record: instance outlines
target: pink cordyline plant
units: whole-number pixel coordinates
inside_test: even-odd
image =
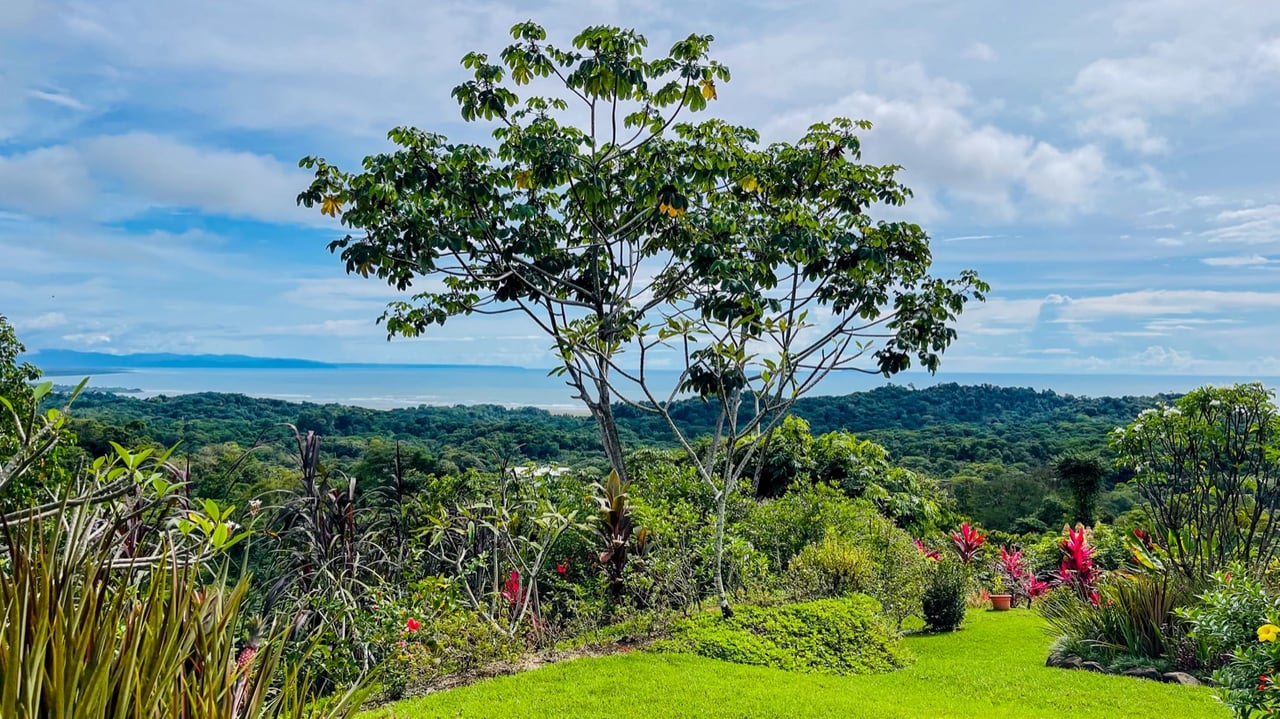
[[[524,597],[524,591],[521,585],[520,575],[518,571],[513,570],[506,581],[503,589],[500,593],[502,598],[512,605],[516,605],[523,601]]]
[[[999,551],[999,559],[994,570],[1004,576],[1005,582],[1014,596],[1015,603],[1025,599],[1029,607],[1032,600],[1047,593],[1052,586],[1048,583],[1039,579],[1027,568],[1020,550],[1001,547]]]
[[[951,534],[955,548],[961,560],[966,564],[972,562],[986,541],[985,535],[969,525],[968,523],[963,523],[959,531]]]
[[[922,540],[918,538],[914,538],[913,541],[919,552],[927,559],[934,561],[939,561],[941,557],[939,552],[926,546]]]
[[[1088,542],[1083,524],[1074,529],[1069,526],[1064,527],[1068,537],[1059,543],[1064,556],[1059,568],[1058,581],[1060,585],[1072,587],[1082,599],[1086,599],[1096,607],[1100,600],[1097,590],[1100,573],[1092,560],[1096,551]]]

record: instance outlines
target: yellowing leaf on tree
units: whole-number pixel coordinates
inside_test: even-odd
[[[517,189],[529,189],[531,186],[531,172],[527,170],[516,173],[516,185]]]
[[[701,93],[706,100],[712,100],[717,99],[717,94],[714,82],[708,78],[701,81]]]
[[[321,209],[322,214],[332,217],[336,217],[338,213],[342,211],[342,202],[336,195],[327,195],[322,198]]]
[[[739,183],[743,189],[749,192],[760,192],[760,186],[757,178],[753,175],[746,175]]]

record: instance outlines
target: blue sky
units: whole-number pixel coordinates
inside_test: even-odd
[[[932,235],[938,273],[975,267],[994,287],[988,302],[967,312],[943,367],[971,371],[1280,375],[1280,12],[1275,0],[1115,0],[1050,4],[906,0],[829,3],[772,0],[491,3],[402,0],[338,3],[325,0],[64,2],[5,0],[0,19],[0,306],[29,346],[109,351],[227,352],[344,361],[449,362],[550,365],[545,340],[514,319],[458,322],[423,340],[389,342],[373,321],[392,294],[375,281],[346,277],[325,246],[339,228],[293,202],[308,180],[296,159],[314,153],[347,165],[386,147],[385,130],[404,123],[472,140],[481,128],[461,124],[448,91],[464,77],[457,60],[469,49],[500,50],[511,23],[533,17],[564,41],[588,23],[638,27],[658,49],[695,30],[716,35],[715,53],[735,74],[712,109],[718,116],[759,128],[768,140],[794,139],[809,123],[836,116],[870,119],[876,127],[863,138],[868,161],[900,163],[918,197],[904,212]]]

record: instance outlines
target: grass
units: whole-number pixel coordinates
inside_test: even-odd
[[[1022,609],[1002,614],[971,610],[962,631],[950,634],[908,637],[906,645],[918,658],[908,669],[876,676],[835,677],[732,664],[698,657],[641,652],[568,662],[522,674],[489,680],[467,687],[403,702],[361,715],[365,719],[425,719],[429,717],[811,717],[848,716],[869,719],[898,719],[998,717],[1005,719],[1140,717],[1164,719],[1227,719],[1231,714],[1214,700],[1209,690],[1043,666],[1049,641],[1038,616]]]

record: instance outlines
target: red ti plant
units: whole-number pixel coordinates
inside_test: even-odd
[[[974,559],[986,541],[985,535],[969,525],[968,523],[963,523],[959,531],[951,534],[954,546],[962,562],[969,563]]]
[[[1004,584],[1012,591],[1014,604],[1025,599],[1029,607],[1032,600],[1047,593],[1051,587],[1048,583],[1039,579],[1026,567],[1020,550],[1001,547],[999,551],[999,561],[996,565],[996,571],[1004,577]]]
[[[514,607],[523,601],[525,596],[521,583],[519,572],[513,570],[506,581],[503,589],[500,593],[502,598]]]
[[[1083,524],[1074,529],[1069,526],[1065,527],[1067,538],[1061,541],[1060,546],[1064,556],[1059,568],[1058,581],[1060,585],[1072,587],[1082,599],[1086,599],[1096,606],[1100,603],[1097,589],[1100,573],[1092,560],[1096,550],[1088,542]]]
[[[918,538],[914,538],[913,541],[919,552],[927,559],[933,561],[940,561],[940,553],[936,550],[931,549],[924,544],[922,540]]]

